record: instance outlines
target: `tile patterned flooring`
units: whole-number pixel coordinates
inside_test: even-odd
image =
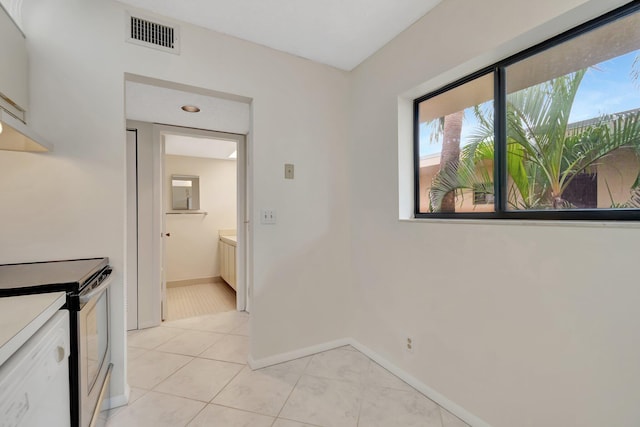
[[[248,317],[247,313],[228,312],[167,322],[159,327],[130,333],[128,358],[131,393],[129,406],[111,410],[107,427],[196,427],[468,427],[466,424],[418,392],[352,347],[347,346],[254,371],[246,363],[248,352]]]
[[[174,320],[196,316],[236,310],[236,293],[226,282],[214,282],[209,283],[181,286],[167,287],[167,320]]]

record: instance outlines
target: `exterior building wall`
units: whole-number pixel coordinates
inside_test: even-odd
[[[624,148],[616,150],[604,158],[592,168],[597,174],[597,208],[606,209],[626,203],[629,199],[631,189],[640,171],[640,161],[633,150],[629,148]],[[429,212],[429,190],[430,184],[439,171],[439,164],[420,167],[420,212]],[[456,198],[457,212],[493,212],[493,204],[482,204],[474,205],[474,199],[472,190],[464,190]],[[492,175],[492,164],[487,164]],[[510,189],[512,182],[508,183]]]

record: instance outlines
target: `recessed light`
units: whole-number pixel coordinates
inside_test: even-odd
[[[192,105],[183,105],[181,108],[183,111],[192,113],[196,113],[200,111],[200,108],[196,106]]]

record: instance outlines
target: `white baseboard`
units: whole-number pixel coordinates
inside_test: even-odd
[[[491,425],[441,394],[398,367],[374,351],[351,338],[345,338],[336,340],[256,360],[249,356],[248,361],[250,368],[254,370],[308,356],[347,345],[351,345],[358,350],[421,393],[441,406],[468,424],[473,427],[492,427]]]
[[[155,322],[152,320],[144,322],[139,322],[137,330],[140,330],[155,327],[159,326],[163,323],[162,322],[161,320],[160,323]]]
[[[336,340],[288,352],[256,360],[249,356],[248,361],[250,368],[254,370],[270,366],[304,357],[350,344],[352,340],[348,338],[345,338]]]
[[[127,405],[130,395],[130,389],[129,384],[125,385],[125,392],[122,394],[114,396],[110,396],[109,400],[108,401],[108,407],[111,409],[122,406]]]
[[[166,283],[166,287],[169,288],[187,286],[195,285],[199,284],[222,283],[225,281],[219,276],[213,276],[211,277],[207,277],[187,279],[168,281]]]
[[[442,407],[468,424],[473,427],[491,427],[491,425],[444,396],[432,388],[423,383],[369,348],[354,340],[349,340],[351,345],[387,370]]]

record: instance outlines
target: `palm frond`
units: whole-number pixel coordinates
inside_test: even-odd
[[[640,209],[640,187],[636,187],[632,192],[631,196],[629,200],[625,205],[625,207],[630,208]]]
[[[430,206],[433,212],[440,212],[443,199],[447,195],[452,192],[461,193],[464,189],[479,191],[489,194],[494,194],[493,179],[487,169],[481,166],[479,167],[467,159],[463,159],[456,162],[452,162],[444,166],[436,175],[432,181],[429,193]]]
[[[633,148],[640,154],[640,111],[615,118],[606,115],[600,119],[598,124],[589,126],[565,139],[566,154],[563,160],[563,169],[561,177],[561,188],[565,189],[576,174],[595,164],[616,150],[625,147]],[[635,187],[640,183],[637,176]]]
[[[580,126],[569,125],[569,118],[577,93],[586,71],[584,69],[507,95],[507,172],[508,176],[507,203],[515,209],[546,208],[572,208],[571,204],[561,196],[576,176],[598,165],[600,161],[621,148],[632,148],[640,160],[640,111],[606,116],[584,123]],[[430,200],[435,210],[439,209],[443,197],[451,192],[477,188],[493,181],[485,166],[495,159],[493,111],[488,103],[472,108],[478,124],[468,136],[467,145],[462,147],[459,161],[444,169],[434,178],[430,192]],[[640,170],[633,185],[632,196],[626,204],[637,207],[640,202]],[[493,193],[493,183],[489,191]]]

